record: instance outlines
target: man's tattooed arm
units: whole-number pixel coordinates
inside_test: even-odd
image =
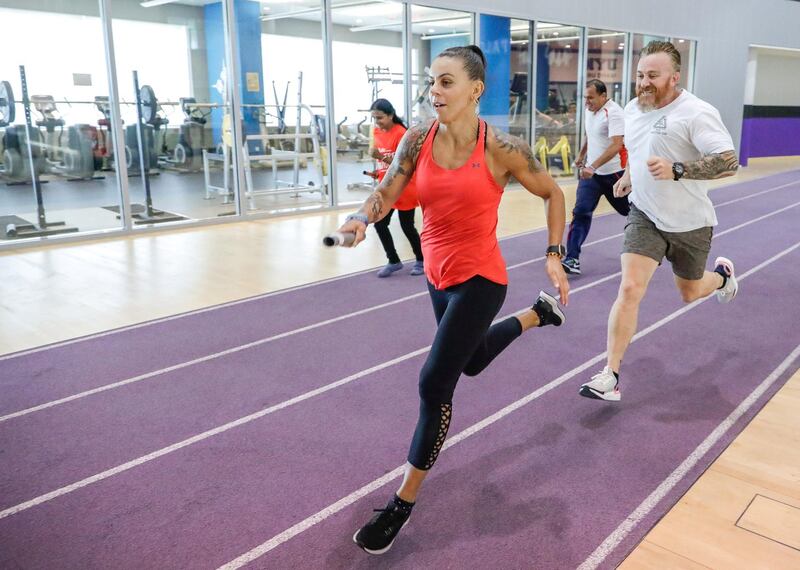
[[[733,176],[737,171],[739,164],[734,150],[730,150],[722,153],[717,153],[708,155],[699,160],[691,162],[684,163],[684,174],[683,178],[697,180],[709,180]]]
[[[415,169],[418,156],[433,121],[432,120],[411,127],[403,136],[386,175],[372,195],[368,197],[360,211],[368,216],[370,223],[378,221],[387,214],[412,176]]]
[[[541,163],[536,159],[530,146],[525,142],[517,137],[512,136],[502,131],[492,129],[495,139],[500,150],[510,155],[518,154],[526,160],[528,171],[534,174],[544,171]]]

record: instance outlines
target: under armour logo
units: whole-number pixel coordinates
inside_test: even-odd
[[[662,130],[666,130],[667,128],[667,120],[666,115],[663,115],[653,126],[654,129]]]
[[[480,162],[473,162],[472,164],[472,168],[480,168],[481,164]]]

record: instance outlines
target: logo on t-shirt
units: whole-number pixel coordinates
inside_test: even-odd
[[[480,162],[473,162],[472,164],[472,168],[480,168],[481,164]]]
[[[653,126],[653,133],[658,134],[666,134],[667,126],[667,118],[664,114]]]

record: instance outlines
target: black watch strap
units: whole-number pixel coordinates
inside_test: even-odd
[[[565,257],[566,253],[566,248],[561,244],[556,245],[550,245],[546,251],[546,255],[552,255],[557,256],[561,258]]]
[[[676,181],[680,180],[684,176],[685,172],[685,168],[683,163],[679,162],[674,162],[672,166],[673,180]]]

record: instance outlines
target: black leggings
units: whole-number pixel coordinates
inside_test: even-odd
[[[409,463],[418,469],[427,470],[433,466],[444,442],[452,416],[452,398],[458,379],[462,373],[472,377],[481,372],[514,340],[522,333],[521,323],[514,316],[493,325],[491,323],[501,308],[508,288],[476,275],[467,281],[440,291],[427,283],[438,327],[429,356],[422,368],[419,379],[420,413],[408,457]]]
[[[410,243],[417,261],[423,261],[423,255],[422,253],[419,234],[415,226],[415,209],[409,210],[399,210],[398,214],[402,230]],[[393,264],[400,263],[400,259],[395,248],[392,236],[389,229],[389,225],[394,211],[392,208],[385,217],[374,224],[375,229],[379,237],[387,256],[389,263]]]

